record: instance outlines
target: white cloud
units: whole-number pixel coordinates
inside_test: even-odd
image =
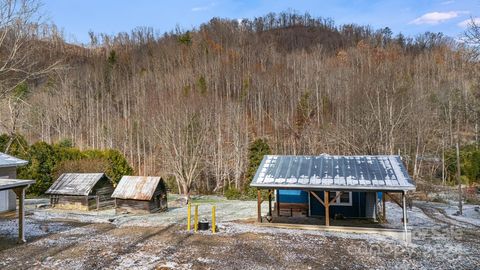
[[[415,24],[419,25],[424,24],[428,24],[433,25],[441,23],[452,19],[457,17],[461,14],[466,12],[453,11],[449,11],[451,12],[435,12],[427,13],[411,21],[410,24]]]
[[[210,7],[208,6],[203,6],[201,7],[195,7],[191,9],[191,10],[195,12],[200,11],[208,10]]]
[[[448,0],[440,3],[443,5],[447,5],[451,4],[455,2],[454,0]]]
[[[191,10],[191,11],[196,12],[209,10],[210,9],[216,5],[217,4],[213,2],[208,5],[204,6],[193,7]]]
[[[458,22],[458,26],[463,27],[461,28],[466,28],[472,23],[472,19],[473,21],[476,25],[480,25],[480,17],[474,17],[476,18],[471,18],[463,21],[459,23]]]

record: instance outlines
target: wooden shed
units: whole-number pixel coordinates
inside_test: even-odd
[[[87,210],[97,210],[114,207],[114,200],[111,196],[114,189],[113,185],[109,178],[103,173],[65,173],[58,178],[47,191],[46,194],[50,195],[51,206],[54,207],[64,209]]]
[[[112,197],[115,198],[116,212],[120,213],[124,212],[135,213],[150,213],[164,211],[167,209],[167,192],[164,180],[160,177],[134,176],[123,176],[115,189]]]

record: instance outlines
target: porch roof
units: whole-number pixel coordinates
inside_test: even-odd
[[[337,156],[323,154],[319,156],[265,155],[252,181],[251,186],[254,187],[267,189],[300,189],[304,190],[373,191],[402,191],[415,190],[415,185],[408,173],[399,156],[389,155],[363,156]]]

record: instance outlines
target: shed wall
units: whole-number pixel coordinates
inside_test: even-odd
[[[304,191],[300,190],[280,190],[278,191],[279,201],[282,203],[299,203],[308,204],[308,193]]]
[[[7,190],[3,191],[0,191],[0,212],[4,212],[17,210],[16,209],[16,194],[11,190]],[[16,167],[0,167],[0,178],[15,179],[16,177]]]
[[[88,205],[87,202],[87,196],[81,196],[61,195],[52,195],[51,198],[51,205],[56,208],[60,209],[73,210],[83,210],[88,211],[90,207],[94,207],[95,202],[95,198],[89,198],[88,201]]]
[[[92,191],[92,194],[96,196],[96,208],[98,209],[113,208],[115,205],[115,199],[111,197],[114,191],[114,189],[113,185],[108,178],[104,177],[95,185]]]
[[[135,200],[125,199],[116,199],[116,212],[119,213],[127,212],[130,213],[142,214],[153,213],[161,211],[165,211],[167,208],[167,204],[166,195],[162,199],[162,194],[156,194],[152,200],[148,201]]]
[[[366,218],[366,192],[352,192],[352,206],[340,206],[330,205],[330,216],[333,217],[337,214],[341,214],[345,217],[354,218]],[[311,194],[310,202],[311,208],[311,216],[325,216],[325,209],[323,205]],[[324,198],[324,191],[315,193],[323,200]]]
[[[376,205],[377,193],[375,192],[368,192],[366,193],[365,208],[365,217],[375,219],[376,217]]]
[[[375,200],[376,192],[352,192],[352,205],[348,206],[330,205],[330,216],[333,217],[337,214],[341,214],[345,217],[356,218],[375,218]],[[300,190],[279,190],[278,197],[281,206],[283,204],[308,204],[309,199],[307,192]],[[312,216],[325,216],[325,210],[323,205],[312,195],[310,197],[310,207]],[[324,196],[324,191],[316,191],[315,193],[323,200]]]
[[[118,213],[129,212],[127,213],[144,214],[151,213],[151,201],[129,200],[131,199],[117,199],[119,198],[115,199],[116,203],[116,212]]]

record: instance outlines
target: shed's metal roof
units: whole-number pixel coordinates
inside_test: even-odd
[[[330,155],[310,156],[284,156],[266,155],[263,159],[251,184],[252,187],[265,188],[277,188],[323,190],[381,190],[385,191],[414,190],[415,185],[410,177],[399,156],[334,156]]]
[[[22,160],[4,153],[0,152],[0,167],[15,167],[22,166],[28,164],[28,161]]]
[[[104,173],[65,173],[60,176],[52,185],[47,191],[46,194],[69,195],[88,195],[91,191],[97,182],[104,177],[106,177]]]
[[[142,200],[151,200],[157,187],[160,183],[162,181],[161,177],[139,176],[123,176],[114,191],[112,195],[113,198],[125,199]]]
[[[2,190],[6,190],[15,188],[20,187],[25,187],[35,183],[35,181],[33,180],[29,180],[11,179],[0,179],[0,191]]]

